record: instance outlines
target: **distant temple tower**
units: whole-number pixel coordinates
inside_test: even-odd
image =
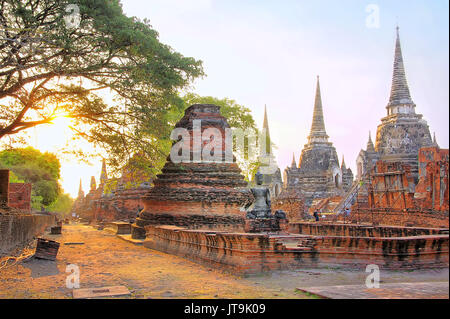
[[[350,189],[352,185],[353,181],[353,173],[350,168],[346,168],[346,165],[344,159],[344,155],[342,158],[341,170],[342,178],[342,184],[344,191],[346,191]]]
[[[368,172],[370,172],[371,169],[379,159],[380,157],[379,153],[376,152],[372,141],[370,131],[369,132],[369,136],[366,148],[366,150],[360,150],[356,161],[357,169],[357,174],[356,178],[357,180],[361,180],[364,175]]]
[[[96,185],[96,181],[94,176],[91,176],[90,189],[90,191],[95,191],[97,189]]]
[[[271,167],[271,169],[276,171],[272,174],[263,174],[263,185],[269,188],[270,194],[273,198],[277,197],[280,193],[283,185],[281,175],[281,171],[276,162],[275,157],[273,153],[268,122],[267,109],[265,105],[264,111],[263,130],[262,132],[265,136],[263,140],[265,144],[260,145],[260,148],[258,160],[261,164],[260,170],[264,167]]]
[[[100,178],[100,184],[103,185],[106,183],[108,179],[107,175],[106,162],[104,158],[102,161],[102,166]]]
[[[77,199],[78,198],[84,198],[85,195],[83,190],[82,187],[82,181],[80,177],[80,181],[78,195]]]
[[[376,136],[375,151],[379,153],[380,159],[389,162],[399,162],[411,165],[413,175],[418,178],[418,152],[421,147],[433,146],[431,135],[426,121],[422,119],[422,115],[415,113],[415,105],[411,98],[409,89],[406,78],[400,42],[399,29],[397,26],[397,33],[393,69],[392,83],[389,101],[386,107],[387,111],[387,116],[381,119],[381,123],[378,127]]]
[[[292,188],[297,188],[304,194],[306,206],[310,206],[313,199],[342,195],[349,186],[349,179],[353,180],[353,175],[350,169],[341,170],[336,150],[328,138],[325,128],[320,88],[319,77],[317,77],[317,84],[312,124],[308,142],[304,147],[301,154],[298,167],[295,167],[295,158],[290,167],[285,169],[285,186],[287,189]],[[345,185],[343,182],[343,175],[345,172]]]

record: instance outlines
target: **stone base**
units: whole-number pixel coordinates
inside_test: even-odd
[[[236,231],[243,231],[244,222],[244,217],[241,215],[222,214],[224,215],[214,214],[207,215],[205,214],[179,214],[157,213],[151,213],[143,212],[136,220],[136,226],[140,227],[144,227],[148,225],[172,225],[190,228],[190,229],[205,228],[224,228],[232,229]]]
[[[146,226],[147,238],[143,243],[144,247],[183,257],[208,266],[234,273],[244,274],[252,274],[274,270],[284,270],[306,268],[339,268],[364,270],[368,264],[377,264],[382,269],[407,269],[440,268],[448,267],[448,235],[441,234],[401,237],[362,237],[347,235],[340,236],[332,235],[335,230],[325,226],[330,235],[324,236],[297,234],[237,233],[201,230],[195,230],[174,226]],[[316,231],[321,233],[320,229]]]
[[[132,224],[131,227],[131,238],[134,239],[145,239],[146,237],[146,230],[142,227],[139,226],[135,224]]]
[[[126,234],[131,234],[132,228],[131,230],[131,225],[130,223],[120,222],[111,222],[113,223],[108,223],[106,227],[111,229],[113,230],[115,234],[119,235]]]
[[[244,231],[250,233],[269,232],[273,232],[286,231],[288,223],[287,219],[278,219],[271,217],[273,218],[266,218],[246,219],[245,222]]]

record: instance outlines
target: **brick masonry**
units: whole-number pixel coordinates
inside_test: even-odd
[[[48,215],[21,215],[16,214],[12,215],[0,215],[0,253],[6,253],[16,247],[26,243],[33,239],[36,236],[44,232],[45,228],[55,224],[55,217]]]
[[[390,232],[398,235],[405,234],[410,236],[386,237],[360,237],[348,235],[350,228],[341,233],[328,225],[323,229],[315,231],[326,235],[259,233],[255,234],[245,233],[236,233],[221,231],[194,230],[176,226],[145,226],[147,238],[143,243],[146,247],[173,254],[210,266],[235,273],[250,274],[273,270],[293,269],[304,267],[335,267],[365,269],[367,264],[377,264],[382,269],[408,269],[448,267],[448,234],[439,234],[437,230],[428,230],[420,229],[416,230],[417,234],[430,232],[434,234],[413,235],[415,230],[390,229]],[[380,229],[371,235],[383,234]],[[312,230],[310,226],[306,224],[307,229]]]
[[[31,197],[32,183],[9,183],[9,206],[28,212],[32,211],[31,210]]]

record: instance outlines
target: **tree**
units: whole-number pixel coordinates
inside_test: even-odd
[[[212,104],[220,106],[220,111],[221,115],[228,119],[227,121],[231,128],[236,128],[241,129],[244,131],[253,131],[257,136],[258,130],[250,110],[246,107],[236,103],[233,99],[225,98],[221,99],[209,96],[200,96],[194,93],[188,93],[182,97],[185,103],[184,109],[193,104]],[[244,143],[244,148],[239,147],[238,143],[234,143],[234,152],[238,164],[247,180],[250,181],[257,169],[259,164],[256,158],[249,155],[249,149],[248,140]],[[177,117],[182,118],[182,112]],[[252,145],[255,147],[258,145]]]
[[[63,217],[67,215],[71,210],[74,200],[69,196],[71,195],[67,194],[64,193],[59,195],[55,202],[48,206],[48,210],[51,212],[55,212],[61,214],[62,216]]]
[[[194,78],[204,75],[200,61],[184,56],[158,41],[158,34],[151,26],[149,21],[124,16],[119,0],[75,0],[65,1],[43,0],[2,0],[0,6],[0,138],[15,138],[16,134],[38,125],[50,123],[59,116],[67,116],[75,121],[71,127],[77,138],[83,138],[106,151],[109,156],[108,165],[113,168],[123,166],[132,155],[139,152],[153,163],[160,163],[170,144],[170,113],[183,107],[183,102],[177,95],[177,91],[187,86]],[[74,153],[83,154],[81,150],[73,150]]]
[[[5,150],[0,153],[0,168],[6,168],[11,170],[16,182],[32,183],[32,206],[36,209],[40,209],[42,205],[47,206],[52,204],[59,196],[61,188],[58,182],[60,175],[60,162],[54,154],[50,153],[43,153],[30,147],[11,150]]]

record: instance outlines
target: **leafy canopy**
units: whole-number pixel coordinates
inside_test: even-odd
[[[58,198],[61,188],[58,182],[60,175],[60,163],[57,157],[51,153],[43,153],[31,147],[23,148],[9,150],[0,151],[0,167],[10,169],[12,173],[13,178],[10,182],[19,182],[32,183],[32,206],[36,209],[40,209],[41,205],[47,206],[51,204]]]
[[[105,151],[109,155],[108,164],[112,168],[123,166],[133,154],[140,152],[150,163],[160,163],[164,157],[170,144],[170,118],[175,110],[182,109],[184,103],[177,95],[178,91],[188,86],[194,78],[204,75],[201,62],[192,58],[183,56],[158,40],[158,34],[151,26],[149,21],[125,16],[118,0],[75,0],[65,1],[43,0],[5,0],[0,2],[0,140],[10,138],[14,141],[16,134],[38,125],[50,123],[59,116],[66,116],[73,119],[72,129],[78,138],[82,138]],[[84,151],[75,149],[76,143],[72,143],[72,152],[82,157]],[[77,11],[69,11],[69,5],[76,5]],[[79,25],[74,26],[73,21],[79,21]]]

